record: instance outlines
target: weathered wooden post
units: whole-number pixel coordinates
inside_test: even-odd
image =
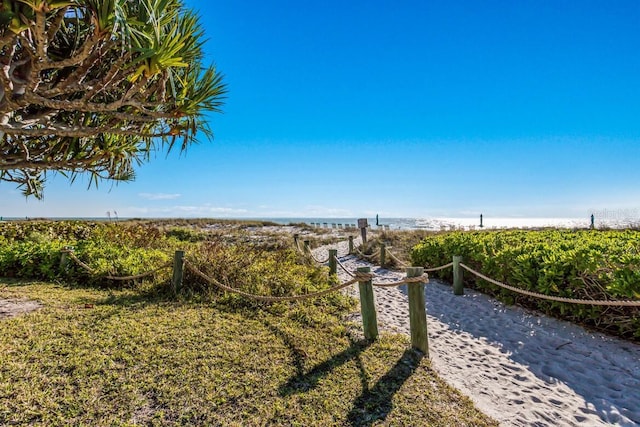
[[[358,227],[359,227],[361,231],[361,235],[363,244],[367,242],[366,230],[368,225],[367,219],[365,218],[360,218],[362,219],[358,219]]]
[[[306,253],[310,253],[311,251],[310,246],[310,242],[309,240],[305,240],[303,241],[304,247],[304,252]]]
[[[373,340],[377,338],[378,334],[377,320],[372,283],[370,279],[365,281],[359,281],[359,289],[361,309],[364,333],[365,338],[369,340]],[[357,273],[370,273],[370,267],[357,267]]]
[[[174,256],[173,272],[172,283],[172,290],[175,295],[181,290],[183,282],[184,253],[185,252],[181,250],[176,250]]]
[[[428,358],[428,345],[427,324],[426,313],[425,290],[425,283],[408,283],[408,290],[409,309],[410,319],[410,331],[412,346],[423,352]],[[406,272],[407,278],[422,276],[424,271],[423,267],[407,267]]]
[[[59,265],[59,269],[62,273],[66,272],[68,268],[69,260],[68,252],[73,250],[73,246],[65,246],[62,252],[61,251],[61,256]]]
[[[380,246],[380,266],[383,267],[384,267],[386,259],[386,245],[383,243],[381,243]]]
[[[484,215],[480,214],[480,223],[479,227],[481,228],[485,227],[483,225],[483,216]]]
[[[349,250],[348,254],[350,255],[353,254],[354,250],[354,247],[353,236],[349,236],[348,239],[348,246]]]
[[[296,250],[298,250],[300,249],[299,244],[299,234],[293,234],[294,242]]]
[[[337,249],[329,249],[329,265],[330,275],[334,275],[337,274]]]
[[[460,266],[461,261],[462,263],[463,257],[461,256],[453,256],[453,289],[454,295],[463,295],[464,292],[463,287],[463,272]]]

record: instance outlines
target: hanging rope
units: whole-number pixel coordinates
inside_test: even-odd
[[[355,275],[346,268],[338,258],[336,258],[337,265],[341,267],[346,273],[353,277],[355,277]]]
[[[428,283],[428,274],[423,274],[422,276],[412,277],[408,277],[403,279],[399,281],[387,283],[372,283],[373,286],[378,287],[395,287],[400,286],[405,284],[418,283]]]
[[[312,251],[308,252],[313,260],[317,263],[320,264],[324,264],[328,262],[329,260],[329,258],[328,258],[325,260],[318,260],[314,255]]]
[[[386,253],[402,267],[409,267],[409,265],[402,261],[397,257],[390,251],[387,249]]]
[[[106,279],[119,281],[134,280],[143,278],[154,275],[156,273],[161,270],[168,268],[172,266],[171,261],[153,270],[143,273],[137,275],[127,276],[112,276],[112,275],[100,276]],[[94,269],[79,259],[72,250],[67,249],[60,251],[68,254],[71,259],[88,272],[93,275],[100,275],[96,273]]]
[[[362,257],[366,259],[372,259],[379,255],[379,251],[376,253],[369,255],[367,255],[363,253],[358,249],[356,247],[355,251]]]
[[[449,263],[439,267],[429,268],[425,268],[424,271],[427,272],[433,272],[442,270],[453,266],[453,262],[452,262],[450,263]]]
[[[356,273],[353,279],[324,290],[307,294],[281,297],[258,295],[243,291],[226,285],[215,279],[210,277],[203,273],[187,260],[185,260],[185,265],[187,269],[211,284],[225,291],[238,294],[251,299],[268,302],[294,301],[298,301],[307,299],[320,297],[339,290],[349,286],[360,281],[367,281],[372,280],[373,275],[366,273]]]
[[[488,282],[508,290],[525,295],[541,299],[567,303],[588,305],[609,306],[617,306],[640,307],[640,301],[634,301],[626,300],[622,301],[606,300],[588,300],[551,296],[521,289],[508,285],[488,277],[477,271],[476,271],[460,262],[460,266],[478,277]]]

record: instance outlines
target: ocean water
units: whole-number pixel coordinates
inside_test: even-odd
[[[480,228],[480,218],[454,218],[434,217],[432,218],[379,218],[376,226],[376,218],[368,218],[368,223],[371,228],[382,227],[392,230],[409,230],[420,229],[434,231],[457,229],[471,230]],[[591,222],[590,218],[501,218],[483,217],[482,229],[494,229],[517,228],[521,229],[550,227],[563,228],[588,228]],[[351,225],[357,224],[357,218],[260,218],[280,224],[301,223],[320,225],[320,227],[327,227]],[[594,224],[596,228],[617,228],[636,227],[640,225],[640,220],[632,218],[617,218],[600,220],[596,218]]]

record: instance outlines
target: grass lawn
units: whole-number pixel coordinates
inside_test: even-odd
[[[403,336],[386,335],[372,344],[360,339],[357,327],[343,324],[339,314],[329,314],[319,306],[292,306],[268,310],[235,309],[214,303],[176,302],[136,292],[73,288],[47,283],[23,283],[0,279],[0,298],[25,298],[40,301],[44,307],[34,312],[0,321],[0,425],[283,425],[320,426],[337,425],[488,426],[497,424],[474,408],[470,401],[439,379],[430,367],[429,361],[408,348],[408,340]]]

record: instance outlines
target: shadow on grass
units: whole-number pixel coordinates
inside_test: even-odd
[[[373,387],[369,388],[369,377],[361,357],[362,353],[373,343],[365,340],[356,341],[349,337],[350,343],[349,347],[327,360],[316,365],[305,373],[304,364],[306,357],[303,350],[296,347],[291,337],[276,326],[265,322],[266,326],[289,347],[293,358],[296,371],[296,375],[288,380],[286,384],[281,386],[279,392],[281,396],[288,396],[298,393],[303,393],[316,387],[321,379],[328,375],[336,368],[352,360],[357,364],[362,388],[362,393],[355,400],[352,408],[347,417],[348,425],[353,426],[370,426],[386,419],[393,408],[392,398],[415,371],[424,356],[421,352],[413,349],[407,349],[393,367],[375,383]]]
[[[304,372],[304,360],[307,358],[304,352],[297,348],[288,336],[276,327],[272,325],[267,325],[291,350],[296,370],[296,376],[290,378],[288,382],[279,388],[280,396],[288,396],[297,393],[301,393],[315,388],[320,380],[336,368],[354,359],[358,368],[361,381],[363,388],[367,388],[367,374],[360,356],[362,352],[370,346],[371,342],[365,340],[355,341],[349,336],[350,346],[346,349],[327,360],[317,365],[307,372]]]
[[[405,382],[415,371],[420,362],[423,357],[422,353],[413,349],[407,349],[393,367],[382,377],[378,380],[374,386],[370,389],[365,388],[360,396],[355,400],[354,405],[347,418],[350,426],[369,426],[380,421],[384,421],[393,408],[392,398],[400,389]]]

